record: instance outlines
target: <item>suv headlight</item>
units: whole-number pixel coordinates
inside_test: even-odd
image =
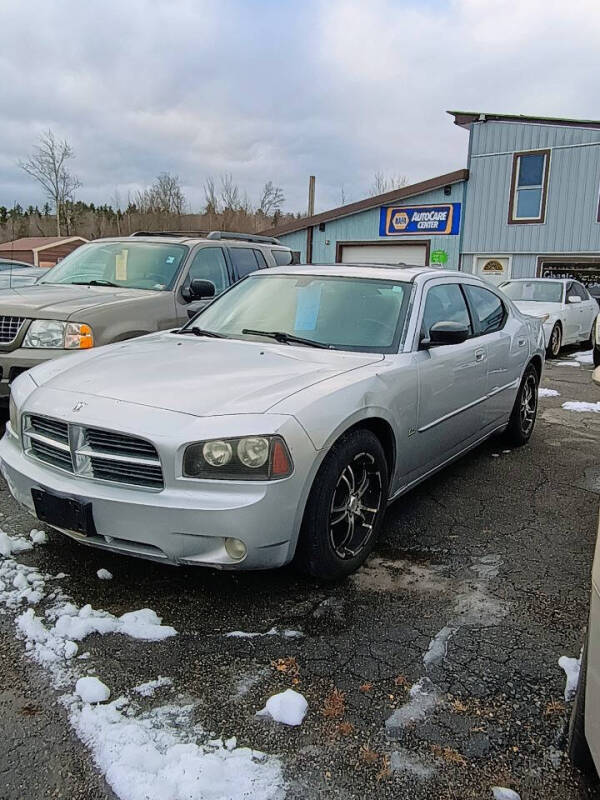
[[[34,320],[31,324],[24,339],[23,347],[32,348],[67,349],[87,349],[93,347],[93,335],[91,327],[84,323],[73,323],[56,320]]]
[[[11,430],[15,437],[20,438],[20,432],[19,415],[16,403],[12,394],[9,397],[9,416],[10,426]]]
[[[183,476],[194,478],[236,480],[275,480],[284,478],[290,475],[293,469],[292,460],[284,440],[278,435],[266,435],[210,440],[189,445],[184,452],[183,463]]]

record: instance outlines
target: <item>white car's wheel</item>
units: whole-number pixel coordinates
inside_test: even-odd
[[[559,323],[555,323],[551,333],[546,353],[547,358],[555,358],[559,355],[562,344],[562,330]]]

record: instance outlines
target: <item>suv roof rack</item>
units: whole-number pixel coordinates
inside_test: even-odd
[[[139,230],[141,231],[136,231],[130,234],[130,237],[185,237],[189,238],[200,237],[204,238],[207,237],[208,231],[147,231]]]
[[[205,237],[212,240],[223,239],[227,239],[269,244],[281,245],[281,243],[278,239],[274,237],[255,234],[223,231],[212,231]]]

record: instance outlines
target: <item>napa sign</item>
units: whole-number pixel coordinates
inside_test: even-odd
[[[380,236],[413,235],[429,235],[433,234],[454,235],[459,234],[461,209],[460,202],[440,205],[381,207],[380,212]]]

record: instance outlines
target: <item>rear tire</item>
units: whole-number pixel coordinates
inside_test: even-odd
[[[536,419],[538,403],[538,386],[539,380],[537,371],[533,365],[529,364],[524,373],[505,434],[508,443],[514,446],[522,446],[528,442],[532,434]]]
[[[588,634],[586,634],[581,660],[581,665],[577,690],[570,720],[568,736],[567,753],[573,765],[583,773],[590,776],[594,776],[596,772],[592,756],[585,735],[585,695],[587,672],[587,666]]]
[[[551,333],[547,349],[546,350],[546,357],[549,359],[558,357],[562,344],[562,330],[559,323],[555,323]]]
[[[600,366],[600,348],[598,345],[594,345],[593,354],[593,362],[595,367],[596,367]]]
[[[388,467],[382,445],[373,433],[365,429],[354,429],[336,442],[320,467],[313,483],[305,511],[295,557],[295,564],[304,573],[323,580],[335,580],[346,576],[356,570],[366,559],[374,546],[384,515],[388,494]]]

